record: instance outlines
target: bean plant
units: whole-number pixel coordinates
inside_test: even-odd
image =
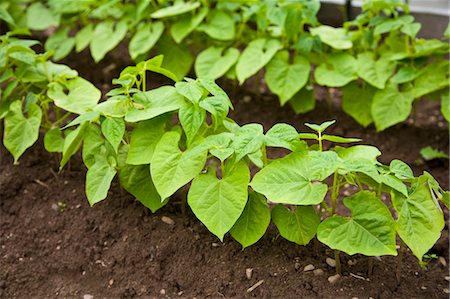
[[[317,17],[321,2],[304,0],[290,1],[118,1],[28,1],[16,0],[0,4],[0,17],[13,28],[26,27],[35,30],[44,30],[56,25],[57,30],[45,43],[46,49],[54,51],[54,59],[61,59],[74,50],[80,52],[88,47],[95,62],[101,60],[122,41],[126,40],[131,58],[138,62],[147,59],[152,51],[166,56],[163,66],[181,80],[193,67],[197,77],[215,80],[221,77],[226,77],[243,84],[251,78],[255,81],[258,91],[262,75],[269,89],[278,96],[281,106],[289,102],[297,113],[305,113],[315,108],[314,85],[342,89],[342,109],[364,127],[374,123],[378,132],[406,120],[412,111],[413,104],[423,97],[441,100],[441,111],[447,121],[449,113],[448,95],[449,67],[446,55],[450,51],[446,40],[417,38],[421,25],[410,15],[408,6],[393,0],[365,0],[360,16],[338,28],[319,24]],[[448,29],[444,34],[444,39],[449,37]]]

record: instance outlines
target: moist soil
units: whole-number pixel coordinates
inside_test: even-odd
[[[368,258],[360,255],[349,256],[341,253],[343,276],[332,284],[328,280],[336,271],[325,262],[327,257],[334,258],[334,252],[314,239],[308,246],[299,246],[281,238],[272,224],[260,242],[244,250],[228,234],[222,243],[197,220],[188,208],[183,214],[183,203],[187,190],[181,189],[169,204],[153,215],[130,195],[123,191],[115,179],[106,200],[90,208],[84,194],[84,177],[86,171],[79,156],[75,156],[67,168],[58,174],[58,156],[44,152],[41,139],[21,159],[19,165],[13,165],[12,157],[0,146],[0,298],[93,298],[172,298],[354,298],[448,298],[448,223],[440,239],[430,252],[437,257],[430,259],[426,269],[420,267],[410,251],[406,251],[402,263],[395,257]],[[427,101],[419,102],[414,116],[404,123],[378,133],[372,127],[363,128],[339,109],[339,93],[316,88],[317,106],[314,111],[303,115],[297,115],[288,107],[280,107],[276,98],[262,92],[262,96],[251,93],[252,85],[232,90],[228,82],[220,82],[233,97],[235,109],[230,116],[240,124],[255,122],[263,124],[266,130],[276,123],[283,122],[294,125],[299,131],[308,132],[303,122],[318,123],[335,118],[338,122],[329,132],[342,136],[363,138],[362,144],[376,145],[383,153],[379,160],[387,164],[393,159],[400,159],[411,165],[416,175],[425,170],[433,174],[445,189],[449,188],[448,160],[423,161],[419,154],[420,149],[429,145],[448,152],[448,127],[438,112],[438,103]],[[92,76],[98,87],[108,90],[111,76],[105,71],[101,78]],[[103,67],[115,74],[121,63],[108,67],[107,63]],[[304,267],[310,264],[321,271],[304,271]],[[396,279],[397,265],[401,271],[400,281]],[[252,269],[251,277],[246,277],[246,269]],[[248,293],[248,289],[258,283],[262,283]],[[272,156],[280,156],[281,152],[273,152]],[[83,69],[75,67],[83,75]]]

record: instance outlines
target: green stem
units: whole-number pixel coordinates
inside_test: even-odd
[[[318,137],[319,147],[319,151],[323,152],[321,151],[323,150],[322,137],[321,132],[318,132]]]
[[[337,171],[335,171],[333,181],[332,198],[332,214],[333,216],[336,212],[336,208],[338,201],[339,190],[339,186],[338,177],[339,175]]]
[[[261,150],[262,152],[262,156],[263,164],[264,168],[267,164],[267,160],[266,147],[267,146],[263,145]]]
[[[332,214],[332,210],[324,201],[320,204],[322,209],[323,208],[328,212],[326,213]]]
[[[401,239],[400,242],[399,254],[397,258],[396,272],[396,276],[397,282],[400,282],[401,276],[401,270],[403,262],[403,258],[405,246],[404,242]]]
[[[145,92],[146,90],[146,71],[144,70],[142,74],[142,91]]]
[[[341,275],[341,267],[340,256],[340,252],[339,250],[335,250],[334,252],[335,256],[336,268],[336,274]]]

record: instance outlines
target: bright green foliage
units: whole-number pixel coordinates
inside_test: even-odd
[[[44,146],[47,152],[63,152],[64,142],[61,131],[59,128],[55,128],[51,129],[45,133],[44,142]]]
[[[311,31],[312,35],[318,35],[321,40],[324,43],[335,49],[348,49],[352,47],[352,43],[351,38],[347,33],[345,29],[341,28],[334,28],[330,26],[323,25],[316,28],[312,28]]]
[[[75,38],[69,36],[69,28],[65,28],[60,30],[48,38],[45,44],[45,49],[48,51],[54,51],[53,59],[57,61],[67,56],[72,50],[75,45]]]
[[[396,66],[395,62],[383,58],[376,60],[371,52],[366,52],[358,55],[357,62],[357,73],[360,77],[373,86],[379,89],[383,89],[387,80],[391,76],[394,71]]]
[[[214,39],[221,40],[225,41],[234,39],[235,33],[235,29],[234,22],[231,16],[224,12],[220,10],[213,10],[208,13],[206,19],[206,23],[202,24],[203,25],[198,26],[197,30],[203,31],[209,36]]]
[[[319,240],[333,249],[339,250],[351,255],[359,253],[369,256],[392,255],[397,255],[396,249],[394,221],[387,207],[376,197],[374,193],[367,191],[363,191],[344,199],[344,204],[352,213],[352,217],[333,216],[324,220],[319,226],[317,232],[317,236]]]
[[[186,13],[195,9],[200,6],[200,2],[178,2],[174,5],[173,5],[166,7],[160,9],[151,14],[151,17],[156,19],[161,18],[165,18],[174,16]]]
[[[59,22],[59,18],[55,15],[42,3],[36,2],[31,5],[27,10],[27,24],[28,28],[35,30],[43,30],[51,26],[56,26]]]
[[[60,169],[62,169],[70,159],[79,149],[83,140],[84,131],[87,125],[87,123],[85,122],[74,130],[69,132],[66,137],[64,141],[64,144],[62,154],[62,158],[60,162]]]
[[[183,15],[180,19],[173,24],[170,32],[173,38],[177,43],[181,43],[181,41],[189,35],[192,31],[198,27],[206,16],[209,10],[207,7],[202,7],[199,12],[195,15],[187,14]]]
[[[342,88],[343,95],[342,98],[342,108],[345,112],[351,116],[360,124],[365,127],[371,124],[373,121],[371,108],[373,99],[376,89],[369,85],[366,85],[365,88],[361,88],[356,82],[352,82]]]
[[[112,162],[105,157],[97,157],[95,162],[88,170],[86,174],[86,195],[89,202],[91,206],[105,199],[110,188],[111,183],[116,173],[115,165],[110,163]]]
[[[442,158],[447,159],[449,158],[448,154],[433,148],[431,146],[427,146],[427,147],[421,149],[420,152],[421,156],[427,161],[435,159],[439,159]]]
[[[139,55],[144,54],[151,50],[156,43],[158,41],[164,30],[164,24],[161,22],[150,23],[144,24],[138,29],[136,33],[131,40],[129,46],[129,50],[131,58],[135,60]]]
[[[11,152],[14,157],[14,163],[17,163],[18,159],[25,151],[28,148],[35,143],[39,135],[39,128],[41,123],[42,113],[41,109],[38,105],[34,104],[29,105],[25,116],[22,111],[22,101],[14,101],[9,107],[9,113],[5,116],[4,125],[5,126],[4,131],[3,142],[6,148]]]
[[[442,96],[441,105],[441,112],[444,117],[447,121],[450,121],[450,107],[449,94],[447,93]]]
[[[398,218],[396,222],[396,229],[400,237],[408,246],[419,260],[422,260],[423,255],[431,248],[438,239],[444,226],[444,221],[443,214],[438,204],[434,199],[426,176],[420,176],[413,187],[413,191],[406,197],[395,192],[391,193],[394,206],[398,214]]]
[[[276,205],[272,211],[272,218],[282,237],[290,241],[300,245],[307,245],[315,235],[320,222],[320,219],[312,206],[297,206],[293,212],[290,211],[281,205]]]
[[[96,62],[102,60],[107,53],[116,47],[119,43],[125,36],[127,32],[127,26],[126,22],[122,21],[115,24],[111,21],[107,20],[97,24],[94,30],[92,38],[90,45],[90,49],[92,56]]]
[[[336,171],[338,164],[337,155],[333,152],[310,152],[306,154],[300,153],[293,153],[281,159],[274,161],[256,174],[251,183],[252,188],[256,191],[264,195],[272,202],[288,204],[305,205],[318,204],[323,201],[328,188],[326,184],[320,182]]]
[[[265,233],[270,223],[271,213],[264,196],[255,192],[249,192],[249,197],[243,212],[230,231],[232,237],[236,240],[245,248],[257,242]]]
[[[356,59],[349,54],[345,53],[334,53],[326,56],[326,61],[320,64],[317,68],[315,72],[315,78],[319,84],[331,87],[341,87],[356,79],[357,78],[356,69]]]
[[[196,216],[204,223],[207,228],[222,241],[225,233],[229,231],[240,216],[245,208],[248,196],[248,184],[250,180],[250,171],[245,163],[241,162],[233,166],[225,165],[225,169],[222,169],[223,175],[222,179],[217,178],[214,170],[208,172],[208,173],[197,176],[193,181],[188,194],[188,203]]]
[[[103,134],[107,140],[113,147],[116,152],[117,152],[119,146],[122,140],[123,136],[125,132],[125,123],[123,119],[121,118],[107,118],[102,122],[101,127],[101,129]]]
[[[195,69],[196,75],[200,78],[209,78],[214,80],[219,78],[226,74],[226,73],[237,61],[240,53],[237,49],[233,48],[224,49],[223,47],[209,47],[209,48],[201,52],[198,56],[195,62]]]

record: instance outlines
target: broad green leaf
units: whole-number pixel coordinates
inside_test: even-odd
[[[131,40],[129,44],[129,49],[130,55],[134,61],[139,55],[144,54],[151,50],[161,36],[164,30],[164,24],[161,22],[155,22],[153,23],[147,23],[140,26]]]
[[[412,107],[412,103],[414,99],[413,93],[410,91],[399,91],[398,86],[389,83],[384,90],[378,90],[374,96],[371,108],[372,114],[377,130],[377,131],[381,131],[389,127],[406,120],[411,112]]]
[[[70,28],[67,27],[59,30],[48,38],[45,43],[45,51],[54,51],[53,58],[54,62],[60,60],[68,55],[72,50],[75,45],[75,39],[69,36],[69,32]]]
[[[353,45],[350,36],[344,28],[335,28],[325,25],[323,25],[318,27],[309,29],[313,36],[318,36],[321,40],[324,43],[335,49],[350,49]]]
[[[237,77],[240,84],[263,68],[282,47],[279,41],[274,39],[268,39],[270,40],[262,38],[251,41],[242,53],[237,63],[236,68]]]
[[[106,54],[117,46],[122,40],[125,36],[127,32],[127,25],[125,19],[115,24],[111,20],[106,20],[96,25],[90,45],[91,54],[95,61],[98,62],[103,59]]]
[[[108,191],[110,188],[112,181],[116,174],[116,170],[113,165],[110,165],[109,161],[104,157],[99,157],[97,156],[94,164],[88,170],[86,174],[86,183],[85,190],[87,198],[91,206],[103,200],[107,197]]]
[[[422,148],[420,151],[421,156],[427,161],[435,159],[439,159],[442,158],[447,159],[449,158],[448,154],[445,153],[439,150],[435,149],[430,146],[429,146]]]
[[[210,47],[198,54],[195,64],[195,72],[198,78],[209,78],[214,80],[219,78],[226,74],[226,73],[236,62],[240,54],[239,50],[235,48],[229,48],[225,50],[223,47]]]
[[[173,5],[171,5],[167,7],[161,8],[151,14],[151,18],[157,18],[155,19],[164,18],[175,16],[186,13],[195,9],[199,7],[200,6],[200,2],[182,2],[178,1]]]
[[[32,4],[28,7],[26,11],[27,19],[27,28],[34,30],[44,30],[52,26],[57,26],[59,23],[59,15],[52,13],[42,2],[37,2]]]
[[[78,151],[80,147],[82,142],[85,129],[88,124],[89,123],[85,122],[78,127],[74,130],[68,133],[64,141],[63,154],[62,159],[60,163],[60,170],[64,167],[73,155]]]
[[[306,113],[310,111],[314,110],[316,101],[315,100],[314,90],[313,89],[309,89],[306,87],[307,88],[303,88],[294,95],[289,101],[289,103],[295,112],[295,113],[300,114]]]
[[[310,71],[310,64],[308,60],[302,56],[295,56],[291,64],[288,51],[279,51],[267,65],[266,70],[265,79],[270,90],[279,97],[281,105],[283,105],[287,102],[302,88],[303,88],[308,80]]]
[[[243,162],[234,165],[232,170],[225,172],[222,179],[217,178],[215,171],[211,171],[205,174],[201,174],[194,179],[188,193],[188,203],[197,218],[214,234],[222,241],[225,234],[233,227],[245,208],[248,196],[248,184],[250,180],[250,172],[247,165]]]
[[[421,73],[419,70],[411,66],[406,65],[400,68],[394,76],[390,78],[390,82],[397,84],[400,84],[412,81],[413,80],[418,77]]]
[[[262,125],[258,124],[247,124],[240,128],[238,132],[235,133],[235,137],[233,139],[232,147],[236,154],[236,162],[243,158],[247,155],[257,151],[264,143],[264,138],[263,129]]]
[[[197,30],[205,32],[209,36],[214,39],[218,40],[223,41],[233,40],[235,36],[235,26],[233,18],[227,12],[220,10],[216,9],[211,11],[207,14],[206,20],[208,20],[196,28]]]
[[[413,179],[414,175],[412,169],[405,163],[399,160],[395,159],[390,162],[389,169],[396,177],[402,180]]]
[[[150,59],[145,61],[139,62],[136,66],[140,71],[144,71],[146,70],[158,73],[163,75],[171,79],[175,82],[179,80],[177,76],[169,70],[161,66],[163,64],[164,56],[162,55],[158,55]]]
[[[322,140],[331,141],[331,142],[340,143],[349,143],[358,142],[362,140],[363,139],[355,138],[349,138],[338,136],[324,134],[323,136],[322,134]]]
[[[194,81],[189,81],[187,82],[177,82],[175,83],[175,87],[177,92],[185,97],[190,101],[195,104],[197,104],[204,95],[204,90],[198,82]]]
[[[338,146],[337,145],[334,149],[340,158],[344,160],[345,162],[349,161],[353,159],[365,159],[375,163],[377,162],[377,156],[378,158],[381,154],[381,153],[377,148],[373,146],[363,145],[357,145],[350,147],[346,148]]]
[[[223,162],[234,153],[233,149],[229,147],[229,145],[233,136],[233,134],[226,132],[225,132],[215,135],[211,135],[207,137],[204,141],[204,144],[206,144],[211,154],[216,157],[222,162]]]
[[[290,211],[282,205],[276,205],[272,211],[272,219],[279,231],[282,237],[290,241],[300,245],[307,245],[316,234],[320,221],[319,217],[312,206],[297,206],[293,212]]]
[[[76,52],[80,52],[86,48],[92,41],[93,36],[94,32],[93,24],[91,23],[90,23],[84,27],[79,31],[77,33],[75,37],[75,46]]]
[[[122,139],[125,132],[125,123],[123,119],[121,118],[107,118],[102,122],[101,126],[101,130],[103,134],[108,141],[112,146],[117,153],[117,151]]]
[[[231,236],[236,240],[245,248],[257,242],[265,233],[270,223],[271,213],[266,201],[265,197],[255,192],[249,192],[249,197],[243,212],[230,231]]]
[[[166,199],[174,193],[181,187],[188,183],[201,172],[205,164],[207,156],[207,150],[200,146],[189,149],[183,152],[179,149],[178,145],[181,135],[179,132],[172,131],[164,134],[156,146],[154,151],[150,168],[155,186],[162,199]]]
[[[168,112],[175,111],[179,109],[184,103],[184,98],[171,86],[164,86],[145,92],[140,92],[133,95],[133,100],[144,107],[134,107],[127,112],[124,119],[128,122],[136,122],[144,120],[148,120]]]
[[[414,98],[418,98],[430,93],[446,87],[448,88],[449,82],[449,62],[447,60],[437,63],[431,63],[422,71],[421,75],[416,78],[414,82],[414,87],[413,91],[414,95]]]
[[[205,123],[206,115],[205,110],[201,108],[198,104],[194,104],[190,103],[182,106],[179,111],[178,115],[182,128],[185,133],[187,138],[187,142],[188,146],[190,145],[195,138],[201,127]]]
[[[88,169],[92,167],[92,166],[96,161],[96,155],[103,150],[103,152],[108,152],[106,147],[110,144],[103,138],[100,127],[95,124],[87,124],[83,132],[82,136],[83,140],[82,157],[83,162]],[[114,153],[113,152],[112,145],[111,147],[110,154]]]
[[[36,104],[32,104],[28,106],[27,116],[22,113],[22,101],[18,100],[11,103],[9,107],[9,111],[4,120],[4,127],[3,144],[13,156],[15,165],[26,149],[33,145],[38,140],[40,126],[42,117],[42,109]]]
[[[419,23],[409,23],[411,24],[406,24],[401,28],[401,32],[413,38],[415,38],[417,34],[420,30],[421,28],[421,24]]]
[[[131,133],[131,139],[127,158],[125,163],[135,165],[146,164],[150,164],[153,156],[154,150],[157,144],[165,132],[165,126],[168,119],[167,115],[162,115],[164,116],[157,117],[150,120],[146,120],[138,123]]]
[[[388,18],[386,19],[382,22],[377,25],[376,26],[374,32],[375,35],[380,35],[384,33],[391,32],[399,29],[405,24],[413,22],[414,18],[413,17],[409,15],[399,17],[390,19]]]
[[[326,219],[319,225],[317,232],[317,238],[323,243],[333,249],[342,251],[350,255],[357,254],[363,254],[367,256],[397,255],[396,247],[395,232],[395,223],[388,209],[374,193],[367,191],[361,191],[356,194],[348,198],[344,198],[344,204],[352,213],[352,217],[333,216]]]
[[[402,240],[406,243],[416,257],[420,260],[422,260],[423,255],[429,251],[435,243],[441,237],[441,232],[444,227],[444,219],[443,214],[439,207],[434,201],[428,184],[428,180],[426,176],[420,176],[414,187],[414,191],[407,197],[395,192],[391,194],[393,203],[398,215],[396,226],[397,232]]]
[[[373,53],[366,52],[358,54],[357,61],[357,73],[360,77],[373,86],[379,89],[385,88],[385,83],[395,70],[396,64],[395,62],[390,60],[381,58],[377,59],[374,58]]]
[[[211,96],[213,97],[208,97],[203,100],[199,103],[199,106],[210,113],[213,121],[214,128],[218,128],[226,117],[229,111],[229,99],[225,98],[221,96]]]
[[[283,158],[274,161],[265,167],[255,175],[250,185],[256,191],[266,196],[270,201],[278,203],[301,205],[307,205],[318,204],[322,202],[328,190],[328,185],[317,181],[322,181],[336,171],[338,164],[338,157],[336,153],[332,152],[309,152],[307,153],[293,153]]]
[[[98,120],[100,115],[99,112],[95,111],[90,111],[80,115],[74,119],[69,123],[62,128],[64,129],[69,128],[69,127],[81,124],[85,122],[91,122],[95,120]]]
[[[298,133],[296,129],[290,125],[283,123],[278,123],[273,126],[265,135],[265,142],[266,146],[273,147],[282,147],[288,149],[292,151],[302,151],[306,150],[306,144],[299,139]]]
[[[186,37],[194,30],[197,28],[206,16],[209,10],[208,7],[202,7],[196,15],[186,14],[180,17],[180,19],[171,25],[170,32],[172,37],[177,43],[181,43],[182,40]]]
[[[446,93],[442,96],[441,105],[441,112],[445,119],[449,122],[450,122],[450,106],[449,95],[450,94]]]
[[[364,87],[360,87],[357,82],[351,82],[342,88],[342,109],[353,118],[361,125],[365,127],[369,126],[373,121],[371,107],[373,99],[376,89],[370,85],[365,85]]]
[[[67,111],[78,114],[82,114],[94,108],[100,99],[101,93],[92,83],[80,77],[77,77],[66,81],[64,85],[60,83],[54,82],[50,83],[47,93],[48,97],[54,101],[55,105]]]
[[[52,128],[45,133],[44,142],[44,146],[47,152],[63,152],[64,144],[64,139],[62,136],[61,130],[58,128]]]
[[[201,85],[210,93],[214,96],[226,101],[229,108],[233,109],[233,106],[228,96],[222,88],[214,82],[214,80],[207,78],[199,78],[198,80]]]
[[[326,61],[322,63],[316,68],[315,73],[315,78],[317,82],[321,85],[332,87],[341,87],[358,78],[356,73],[357,69],[356,59],[348,53],[333,53],[326,56]]]
[[[193,62],[193,58],[191,53],[189,49],[186,45],[182,44],[177,44],[167,37],[163,35],[160,39],[157,44],[157,52],[164,55],[164,59],[162,67],[170,71],[175,74],[177,78],[182,78],[186,76],[191,68]]]

